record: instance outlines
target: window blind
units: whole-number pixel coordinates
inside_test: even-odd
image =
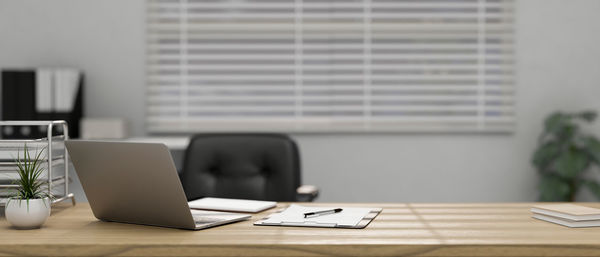
[[[191,132],[211,130],[228,131],[413,131],[484,131],[501,132],[510,131],[514,128],[513,0],[147,0],[147,128],[149,132]]]

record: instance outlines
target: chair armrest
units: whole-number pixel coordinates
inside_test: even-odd
[[[319,191],[319,190],[316,186],[312,185],[303,185],[299,187],[298,187],[296,191],[297,195],[296,200],[300,202],[311,202],[318,197]]]

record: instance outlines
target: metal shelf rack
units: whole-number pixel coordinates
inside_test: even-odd
[[[41,179],[45,180],[48,193],[55,197],[52,203],[56,203],[71,199],[73,205],[75,205],[75,199],[73,194],[69,190],[69,159],[65,143],[68,138],[68,126],[66,121],[60,120],[58,121],[0,121],[0,129],[4,129],[4,127],[37,126],[44,126],[47,133],[47,137],[36,139],[0,139],[0,206],[4,206],[9,196],[17,186],[13,183],[18,177],[15,161],[18,152],[22,152],[25,145],[32,154],[41,151],[45,151],[46,155],[42,154],[45,168],[45,172]],[[58,135],[54,135],[56,131]]]

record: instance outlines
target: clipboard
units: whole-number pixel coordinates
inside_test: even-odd
[[[352,226],[343,225],[339,225],[335,223],[320,223],[302,222],[304,223],[287,222],[278,224],[274,223],[265,223],[264,221],[268,220],[272,216],[280,213],[286,210],[290,206],[283,208],[279,209],[273,213],[253,223],[254,225],[261,226],[280,226],[303,227],[333,228],[359,229],[367,227],[381,212],[383,208],[372,208],[356,225]]]

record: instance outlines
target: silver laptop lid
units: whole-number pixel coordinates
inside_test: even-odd
[[[164,144],[68,140],[66,146],[95,217],[101,220],[170,227],[192,229],[196,227],[174,164],[168,149]]]

